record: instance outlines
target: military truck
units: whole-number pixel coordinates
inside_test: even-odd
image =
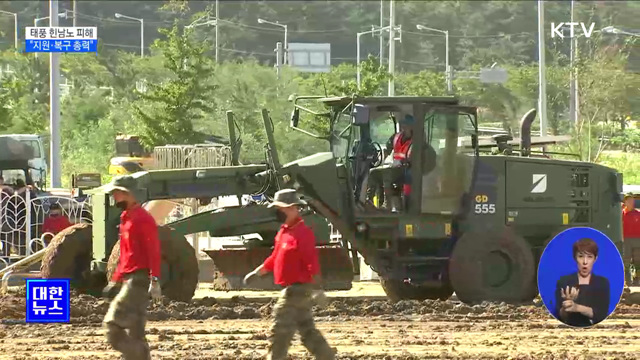
[[[41,188],[45,186],[48,170],[44,147],[42,141],[42,137],[34,134],[9,134],[7,135],[0,135],[0,161],[19,161],[24,160],[28,162],[28,172],[33,184]],[[24,175],[21,179],[25,180]],[[8,174],[9,177],[13,175]]]
[[[268,200],[276,190],[287,187],[297,188],[309,204],[305,217],[321,217],[330,221],[342,236],[341,254],[357,251],[379,275],[383,287],[390,299],[446,299],[455,291],[460,300],[471,303],[485,300],[512,302],[530,301],[536,294],[536,267],[543,245],[558,232],[571,226],[591,226],[604,232],[620,246],[622,175],[607,167],[584,162],[548,159],[546,153],[532,150],[530,134],[531,114],[524,119],[519,143],[500,134],[496,141],[497,152],[486,153],[478,140],[477,109],[462,105],[453,97],[354,97],[293,97],[292,127],[328,141],[330,150],[280,165],[277,152],[271,151],[265,164],[243,165],[139,172],[133,175],[139,180],[139,198],[143,200],[212,197],[231,194],[264,194]],[[276,231],[278,224],[273,210],[258,204],[217,209],[193,215],[165,225],[160,232],[163,256],[162,292],[173,299],[189,300],[195,291],[198,270],[194,252],[183,236],[207,230],[213,237]],[[42,261],[43,277],[69,277],[82,287],[89,288],[105,282],[117,261],[117,228],[119,212],[109,195],[98,189],[92,194],[94,224],[68,229],[53,240]],[[398,170],[385,163],[383,144],[398,128],[397,119],[410,113],[416,119],[410,160],[411,192],[405,202],[407,206],[396,212],[373,202],[370,195],[380,194],[378,179]],[[223,257],[208,251],[220,272],[238,279],[247,262],[223,262]],[[327,134],[316,134],[302,129],[301,112],[310,114],[314,121],[326,121]],[[274,129],[267,111],[262,110],[266,129]],[[272,131],[267,133],[268,150],[276,149]],[[324,109],[319,111],[300,105],[304,101],[310,101]],[[253,263],[264,261],[265,253],[251,255]],[[357,268],[358,256],[351,256],[353,268]]]

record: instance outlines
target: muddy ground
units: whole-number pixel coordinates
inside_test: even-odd
[[[470,306],[451,301],[403,301],[395,304],[361,289],[346,293],[330,293],[331,302],[325,309],[315,309],[317,325],[338,352],[337,359],[470,359],[640,359],[640,305],[621,304],[606,321],[590,329],[571,329],[552,318],[540,303],[518,306],[488,303]],[[147,330],[154,359],[264,359],[268,343],[267,339],[272,307],[275,302],[271,295],[247,298],[251,293],[213,293],[201,288],[191,303],[166,302],[150,306]],[[118,355],[110,349],[105,340],[101,321],[108,307],[108,301],[82,295],[72,296],[71,324],[24,324],[25,303],[23,293],[13,293],[0,297],[0,359],[119,359]],[[311,359],[296,336],[291,351],[291,359]]]

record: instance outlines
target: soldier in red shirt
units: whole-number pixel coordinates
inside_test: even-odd
[[[623,255],[625,264],[633,265],[636,271],[640,270],[640,211],[635,206],[635,198],[631,193],[624,196],[623,219]],[[627,283],[630,285],[632,280],[630,271],[628,269],[625,271]],[[636,280],[638,276],[636,275]]]
[[[43,227],[43,233],[49,232],[55,235],[61,231],[72,225],[68,218],[63,214],[61,206],[57,203],[50,205],[49,216],[44,220]]]
[[[106,296],[110,295],[118,282],[125,282],[112,303],[104,319],[107,339],[114,349],[122,353],[125,360],[136,359],[151,359],[148,344],[145,337],[146,313],[150,295],[154,300],[161,298],[161,288],[159,283],[161,256],[157,225],[153,217],[139,205],[134,194],[136,187],[136,182],[133,177],[126,175],[115,178],[108,186],[106,192],[111,194],[118,208],[123,210],[120,220],[120,257],[117,268],[104,292]]]
[[[331,360],[335,359],[335,353],[321,333],[315,326],[312,313],[312,307],[315,302],[322,306],[326,300],[321,285],[319,261],[313,231],[304,222],[299,213],[298,207],[306,204],[293,189],[286,189],[276,192],[274,202],[268,207],[276,207],[279,220],[284,222],[276,236],[274,249],[271,255],[258,267],[244,278],[244,283],[247,284],[257,277],[273,272],[275,283],[284,287],[282,294],[274,308],[274,315],[275,321],[271,330],[270,340],[271,344],[268,359],[273,360],[285,360],[294,334],[299,330],[303,345],[319,360]]]

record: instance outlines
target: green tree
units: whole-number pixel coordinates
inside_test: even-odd
[[[211,93],[216,87],[207,81],[212,76],[213,70],[210,61],[204,54],[207,47],[207,43],[196,43],[190,36],[192,30],[177,26],[179,22],[175,21],[171,29],[159,30],[166,36],[166,40],[156,40],[154,47],[160,49],[164,59],[164,67],[169,71],[170,77],[160,84],[147,83],[148,91],[139,95],[142,97],[133,104],[134,116],[141,126],[143,142],[148,146],[152,146],[168,144],[189,144],[198,138],[193,126],[193,122],[204,118],[211,109],[207,102]]]
[[[0,122],[0,127],[12,132],[41,133],[47,132],[48,124],[49,92],[48,65],[47,57],[41,56],[37,58],[32,54],[26,54],[16,53],[12,50],[7,50],[0,55],[0,65],[4,69],[9,69],[11,73],[4,73],[0,90],[3,94],[2,114],[3,118]]]

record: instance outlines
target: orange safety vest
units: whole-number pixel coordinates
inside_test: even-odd
[[[411,153],[411,149],[412,139],[408,139],[406,142],[402,143],[402,133],[399,133],[394,136],[393,143],[393,160],[401,160],[408,159]]]
[[[410,158],[412,145],[412,139],[408,139],[403,144],[402,139],[402,133],[399,133],[394,136],[393,143],[393,160],[407,160]],[[403,192],[406,196],[410,193],[411,189],[411,185],[406,183],[403,186]]]

